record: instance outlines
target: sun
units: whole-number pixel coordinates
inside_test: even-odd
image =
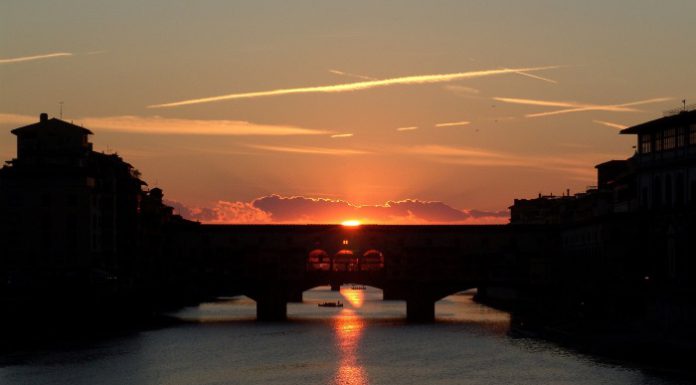
[[[341,223],[343,226],[352,227],[356,227],[361,225],[361,222],[358,220],[346,220]]]

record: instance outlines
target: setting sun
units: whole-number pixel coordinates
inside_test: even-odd
[[[340,223],[344,226],[351,227],[356,227],[361,225],[361,222],[358,220],[347,220]]]

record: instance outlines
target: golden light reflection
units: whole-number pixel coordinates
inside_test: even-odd
[[[340,293],[351,306],[355,308],[361,308],[364,302],[364,290],[345,289],[341,289]]]
[[[364,385],[368,384],[368,378],[365,370],[358,361],[356,351],[364,326],[364,320],[351,309],[343,309],[335,319],[334,327],[337,340],[337,344],[341,357],[340,363],[334,380],[334,384],[347,385]]]
[[[351,227],[356,227],[361,225],[361,222],[358,220],[347,220],[340,223],[344,226]]]

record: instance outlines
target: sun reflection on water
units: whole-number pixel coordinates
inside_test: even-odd
[[[363,290],[347,289],[341,289],[340,293],[351,306],[355,308],[359,308],[363,306],[365,294]]]
[[[339,366],[335,378],[334,383],[338,385],[365,385],[369,383],[365,369],[360,364],[357,357],[357,347],[363,331],[364,325],[364,321],[353,309],[343,309],[335,318],[334,328],[337,341],[337,346],[341,356]]]

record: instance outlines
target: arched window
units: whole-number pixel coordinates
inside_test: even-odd
[[[323,250],[319,249],[315,249],[310,251],[307,258],[307,271],[326,271],[330,270],[331,260],[327,252]]]
[[[374,249],[370,249],[365,252],[362,257],[360,263],[360,271],[373,271],[382,269],[384,266],[384,258],[383,253],[378,250]]]
[[[333,259],[333,271],[356,271],[358,267],[358,258],[354,255],[353,251],[347,249],[343,249],[336,253]]]

